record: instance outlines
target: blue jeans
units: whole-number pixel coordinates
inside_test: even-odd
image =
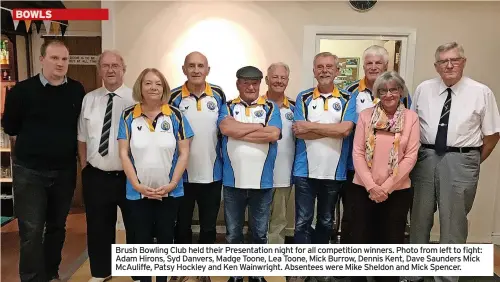
[[[245,211],[248,204],[249,210],[249,224],[252,231],[252,243],[257,244],[267,244],[268,225],[270,217],[270,209],[272,201],[273,189],[242,189],[224,186],[223,192],[224,200],[224,214],[226,225],[226,241],[230,244],[240,244],[244,243],[243,233],[243,229],[245,218]]]
[[[333,223],[333,212],[334,206],[337,202],[340,194],[343,188],[342,181],[317,179],[301,177],[295,177],[295,226],[294,243],[299,244],[328,244],[330,239]],[[317,221],[314,231],[311,226],[313,220],[315,201],[317,197]]]

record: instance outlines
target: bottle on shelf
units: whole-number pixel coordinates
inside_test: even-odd
[[[6,63],[5,52],[4,54],[4,49],[7,49],[4,46],[4,41],[0,41],[0,64],[4,64]]]
[[[0,133],[1,134],[0,141],[0,148],[8,148],[10,147],[10,143],[8,135],[4,132],[3,133],[3,128]]]
[[[8,42],[9,41],[5,40],[4,41],[5,59],[6,63],[4,64],[10,64],[9,59],[9,55]]]
[[[8,70],[6,69],[5,68],[2,72],[2,80],[6,81],[9,80],[10,75],[9,74]]]

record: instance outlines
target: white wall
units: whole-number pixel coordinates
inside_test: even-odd
[[[287,94],[294,98],[300,90],[302,68],[311,68],[313,64],[302,66],[302,46],[304,25],[407,27],[417,29],[417,39],[413,91],[417,84],[436,75],[433,65],[433,57],[436,46],[454,40],[463,44],[467,58],[466,74],[490,86],[500,103],[500,82],[498,75],[500,40],[499,34],[500,20],[500,2],[431,2],[379,1],[373,9],[366,13],[359,13],[352,10],[346,1],[310,2],[278,2],[115,2],[114,18],[114,47],[121,50],[129,66],[124,80],[131,86],[140,71],[147,67],[156,67],[162,70],[173,87],[185,81],[180,69],[185,55],[190,51],[199,50],[207,54],[212,69],[208,80],[224,87],[229,97],[236,97],[235,73],[238,68],[247,64],[253,64],[264,70],[272,62],[285,61],[291,66],[291,78]],[[500,232],[500,209],[495,209],[500,203],[500,149],[497,148],[482,166],[481,177],[474,207],[470,215],[471,222],[469,240],[477,242],[490,242],[493,231]],[[103,33],[103,37],[113,36]]]

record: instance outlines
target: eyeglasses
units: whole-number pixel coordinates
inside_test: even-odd
[[[109,70],[110,68],[115,71],[121,69],[122,67],[121,65],[117,64],[107,65],[109,64],[100,65],[102,66],[100,67],[104,70]]]
[[[440,60],[436,61],[436,64],[442,67],[448,66],[448,65],[450,62],[452,66],[457,66],[462,62],[464,58],[460,57],[458,58],[451,58],[443,60]]]
[[[380,88],[382,89],[378,89],[378,94],[382,96],[383,96],[390,92],[392,94],[399,94],[400,90],[400,88],[394,88],[386,89]]]

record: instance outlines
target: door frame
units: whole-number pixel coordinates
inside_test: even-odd
[[[386,40],[402,40],[401,55],[400,74],[405,80],[408,89],[413,90],[413,80],[415,60],[417,34],[416,29],[401,27],[373,27],[327,26],[309,25],[304,27],[303,48],[302,79],[302,89],[306,89],[314,87],[315,83],[312,71],[312,62],[314,57],[319,51],[319,40],[327,38],[330,39],[346,39],[353,40],[357,39]]]

